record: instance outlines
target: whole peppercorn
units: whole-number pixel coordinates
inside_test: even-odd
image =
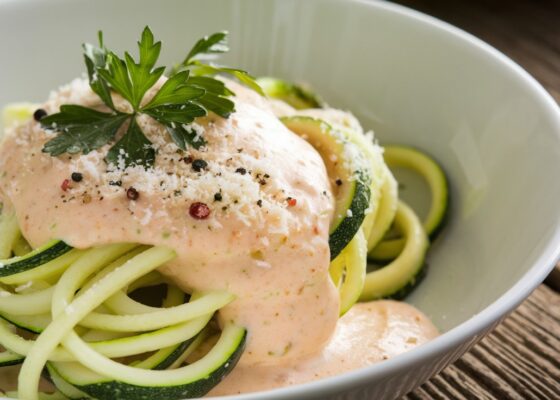
[[[71,175],[71,179],[75,182],[81,182],[83,179],[83,174],[78,172],[73,172]]]
[[[190,216],[195,219],[204,219],[208,218],[210,214],[210,210],[208,206],[204,203],[200,202],[195,202],[190,205],[189,212]]]
[[[70,181],[69,179],[64,179],[62,183],[61,184],[61,189],[64,191],[66,191],[71,188]]]
[[[46,111],[43,109],[38,109],[33,113],[33,117],[35,121],[39,121],[43,118],[48,115]]]
[[[201,172],[203,170],[207,168],[208,164],[207,162],[201,159],[196,159],[192,161],[192,169],[197,172]]]
[[[138,199],[140,194],[139,193],[134,187],[127,188],[126,195],[129,200],[136,200]]]

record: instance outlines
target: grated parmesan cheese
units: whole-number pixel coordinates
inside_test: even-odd
[[[33,281],[28,281],[28,282],[22,285],[18,286],[13,290],[17,293],[19,293],[25,291],[25,290],[30,288],[33,284]]]

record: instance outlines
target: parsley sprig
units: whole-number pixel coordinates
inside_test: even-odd
[[[218,32],[197,41],[182,63],[174,69],[168,78],[147,103],[143,102],[145,95],[164,74],[165,66],[156,67],[161,50],[161,42],[156,42],[150,29],[146,26],[138,43],[139,55],[137,62],[127,51],[122,58],[104,46],[102,32],[99,33],[99,47],[87,43],[83,46],[90,87],[111,111],[105,112],[78,105],[62,105],[59,112],[41,119],[43,128],[56,132],[56,136],[45,144],[43,152],[56,156],[66,153],[72,154],[81,153],[86,154],[114,141],[106,156],[106,162],[121,167],[140,165],[146,168],[154,165],[156,154],[153,144],[145,135],[137,121],[137,117],[142,114],[147,115],[166,127],[167,132],[173,141],[180,149],[185,150],[190,146],[197,149],[207,143],[190,125],[196,117],[206,116],[210,111],[226,119],[234,110],[234,103],[228,98],[234,94],[225,86],[224,82],[214,77],[219,74],[228,74],[262,94],[262,90],[246,71],[209,64],[204,61],[213,55],[230,51],[227,42],[227,32]],[[119,94],[131,105],[132,112],[117,111],[111,96],[112,91]],[[127,127],[123,136],[116,142],[117,134],[126,123]]]

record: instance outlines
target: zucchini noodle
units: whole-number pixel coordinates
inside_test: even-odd
[[[170,248],[132,243],[108,244],[87,249],[76,249],[60,240],[54,240],[33,249],[21,232],[15,213],[5,204],[0,216],[0,344],[5,349],[0,354],[0,366],[22,364],[18,380],[18,393],[6,393],[27,400],[81,398],[113,399],[115,393],[127,393],[126,399],[174,399],[203,396],[226,376],[236,364],[243,352],[248,332],[231,321],[224,322],[220,333],[214,314],[235,300],[235,295],[225,291],[195,291],[187,293],[165,279],[157,270],[175,257],[175,252]],[[321,154],[332,183],[335,211],[330,227],[329,245],[331,250],[330,277],[339,292],[341,317],[357,302],[385,298],[403,298],[416,286],[426,272],[426,253],[431,241],[443,226],[448,204],[448,185],[444,172],[434,160],[417,150],[400,146],[380,147],[367,138],[351,121],[341,121],[325,115],[318,119],[307,108],[325,106],[319,97],[306,89],[272,78],[262,78],[263,88],[268,95],[295,106],[294,113],[279,117],[286,127],[307,140]],[[432,195],[430,211],[422,223],[413,210],[398,197],[398,184],[390,168],[410,168],[428,182]],[[38,386],[43,373],[58,389],[52,394],[39,393]],[[368,259],[382,262],[386,265],[368,265]],[[397,231],[399,238],[388,237],[388,231]]]
[[[342,252],[330,262],[330,274],[334,284],[339,289],[341,315],[348,311],[358,299],[362,301],[384,298],[403,298],[419,283],[425,272],[425,256],[429,242],[426,235],[433,237],[442,226],[447,207],[447,181],[440,167],[433,159],[414,149],[395,146],[385,147],[384,164],[380,151],[359,132],[350,130],[347,125],[343,126],[336,121],[327,121],[297,115],[281,118],[288,128],[307,139],[319,149],[328,170],[341,174],[341,163],[353,164],[355,169],[363,168],[357,178],[350,177],[348,181],[349,187],[338,192],[335,214],[337,229],[337,246],[345,240]],[[398,198],[398,185],[389,167],[410,167],[429,182],[432,193],[432,205],[423,227],[413,210]],[[390,260],[390,264],[365,275],[367,251],[371,259]],[[395,239],[384,239],[392,225],[405,237]],[[367,210],[359,209],[355,197],[369,195]],[[359,232],[345,228],[354,224],[347,221],[362,216]],[[360,180],[365,181],[369,178],[369,192],[351,188],[360,185]],[[354,151],[340,150],[340,142],[345,146],[355,145]],[[344,158],[356,151],[362,154],[351,161]],[[360,157],[365,158],[369,165],[358,165]],[[328,167],[333,159],[338,160],[334,167]],[[330,137],[336,138],[336,144],[329,144]],[[338,229],[343,224],[345,229]]]
[[[14,213],[6,212],[2,207],[2,213],[0,216],[0,260],[6,259],[10,257],[14,244],[20,235],[18,222],[16,217]]]
[[[18,237],[13,244],[13,249],[12,249],[15,256],[20,257],[21,257],[28,253],[32,251],[32,249],[28,242],[25,239],[20,233]]]
[[[447,211],[448,194],[447,181],[444,173],[439,165],[432,159],[428,156],[412,148],[401,146],[391,146],[386,148],[384,157],[388,166],[395,168],[406,168],[415,171],[428,183],[431,193],[431,204],[428,213],[423,222],[423,227],[432,241],[436,237],[444,221]],[[391,260],[398,256],[403,249],[405,240],[402,237],[397,239],[388,239],[384,240],[380,243],[373,243],[369,249],[371,258],[375,260]]]
[[[359,231],[343,252],[345,267],[345,275],[340,287],[340,295],[341,303],[340,308],[341,315],[347,312],[358,299],[363,289],[365,280],[367,263],[367,244],[363,232]]]
[[[400,201],[394,223],[406,239],[404,248],[397,258],[389,264],[378,270],[366,274],[364,287],[359,300],[363,301],[387,297],[395,297],[396,294],[414,280],[419,270],[424,265],[424,256],[429,244],[427,236],[417,216],[404,202]]]
[[[215,363],[218,369],[225,369],[218,359],[225,354],[219,348],[237,341],[232,351],[237,354],[244,343],[245,331],[233,325],[225,330],[227,334],[214,353],[210,353],[198,362],[188,367],[181,367],[185,360],[206,337],[207,327],[215,311],[232,301],[234,296],[225,292],[192,293],[189,303],[185,303],[185,293],[174,286],[166,284],[167,292],[161,307],[149,306],[129,297],[129,293],[139,288],[163,283],[161,276],[154,270],[175,256],[172,250],[161,247],[140,246],[132,244],[114,244],[83,250],[72,250],[44,264],[25,271],[4,277],[4,294],[0,298],[0,312],[7,321],[0,321],[0,343],[6,350],[0,357],[0,365],[10,365],[23,362],[18,383],[18,397],[33,400],[47,396],[37,392],[37,386],[44,367],[48,364],[49,370],[56,371],[51,362],[60,365],[82,361],[82,365],[92,367],[90,360],[110,360],[109,365],[125,366],[110,359],[153,353],[150,357],[132,363],[127,367],[135,371],[174,365],[174,370],[181,371],[181,387],[186,386],[192,373],[206,374],[205,369]],[[16,285],[26,279],[49,278],[59,277],[53,285],[39,290],[18,294],[10,283]],[[67,394],[82,392],[57,375],[61,391]],[[11,323],[38,333],[37,337],[29,340],[19,335]],[[89,355],[98,354],[86,362],[75,354],[75,346],[87,346]],[[169,371],[165,370],[159,379],[169,383]],[[26,255],[16,256],[15,261],[20,262]],[[94,367],[90,373],[100,372],[99,367]],[[14,252],[15,240],[7,256]],[[54,399],[60,394],[48,395]],[[43,246],[44,251],[48,251],[49,246]],[[120,379],[116,374],[112,379]]]

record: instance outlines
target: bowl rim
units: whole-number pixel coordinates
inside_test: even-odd
[[[505,317],[525,300],[544,280],[560,259],[560,224],[557,224],[545,248],[529,270],[508,290],[484,309],[460,324],[432,340],[414,349],[379,363],[338,375],[306,383],[280,388],[236,395],[212,397],[217,400],[247,400],[268,399],[275,400],[300,398],[305,395],[322,396],[331,395],[366,385],[373,375],[385,377],[397,372],[407,365],[420,365],[430,358],[447,354],[467,343],[472,345],[485,336],[480,334]],[[526,84],[528,90],[557,127],[555,133],[560,139],[560,106],[539,82],[517,63],[500,51],[477,37],[451,24],[429,15],[402,5],[380,0],[350,0],[350,2],[392,13],[432,27],[447,34],[494,59],[504,67],[510,70],[522,81]],[[453,355],[459,357],[463,352]]]
[[[420,365],[428,359],[449,353],[467,343],[473,344],[484,336],[479,334],[506,316],[527,298],[546,277],[560,259],[560,224],[557,224],[544,250],[528,271],[508,290],[488,306],[465,321],[434,339],[414,349],[379,363],[338,375],[298,385],[244,394],[212,397],[217,400],[251,400],[264,399],[275,400],[301,398],[307,395],[315,397],[331,395],[367,385],[372,376],[386,377],[396,373],[407,365]],[[365,7],[370,7],[410,19],[440,31],[495,60],[503,67],[513,72],[519,80],[524,82],[528,90],[557,127],[555,133],[560,139],[560,107],[540,83],[519,65],[500,51],[473,35],[444,21],[405,6],[380,0],[345,0]],[[39,0],[0,0],[0,6],[21,6],[39,2]],[[454,353],[453,356],[459,356],[463,353]]]

